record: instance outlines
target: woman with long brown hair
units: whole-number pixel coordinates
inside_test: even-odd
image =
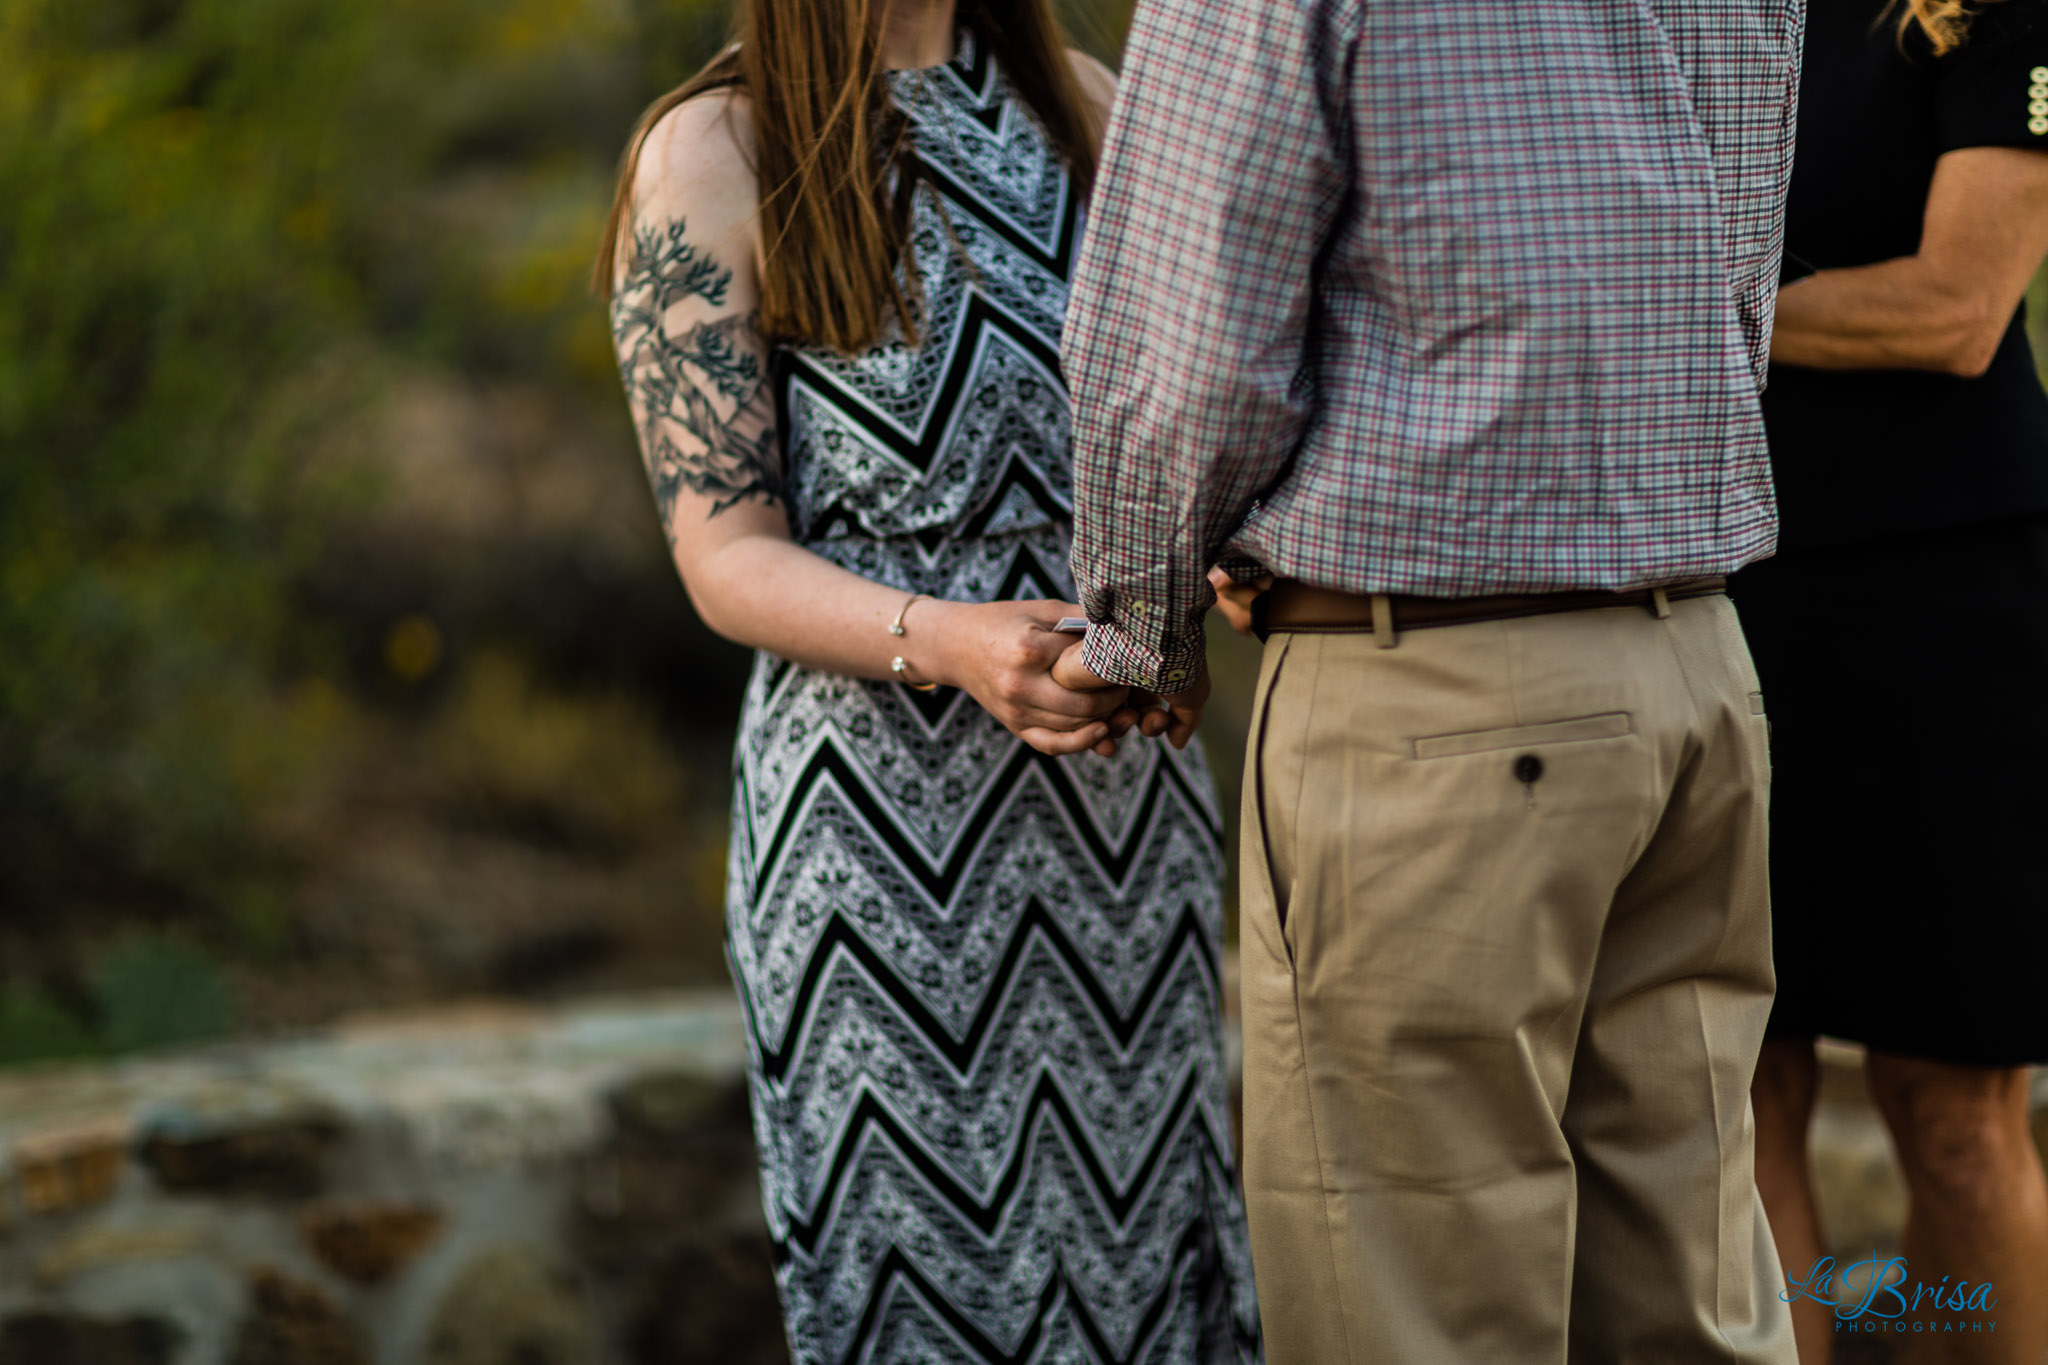
[[[1019,1361],[1238,1362],[1257,1358],[1259,1335],[1224,1092],[1220,1036],[1221,861],[1215,794],[1198,750],[1117,738],[1137,720],[1122,692],[1075,694],[1051,681],[1050,666],[1071,645],[1069,412],[1056,350],[1099,136],[1114,85],[1106,69],[1068,52],[1041,0],[743,0],[737,44],[649,111],[630,147],[598,278],[611,292],[617,349],[663,523],[691,598],[712,628],[759,651],[739,728],[727,912],[730,962],[749,1020],[752,1095],[768,1217],[793,1353],[800,1362]]]
[[[2038,1365],[2048,1350],[2048,1190],[2029,1130],[2029,1064],[2048,1060],[2048,913],[2048,408],[2016,309],[2048,246],[2048,0],[1812,0],[1786,238],[1789,282],[1780,297],[1765,406],[1782,511],[1780,555],[1737,576],[1734,586],[1773,718],[1773,919],[1779,993],[1754,1085],[1758,1180],[1788,1278],[1803,1363],[1821,1365],[1845,1334],[1884,1331],[1908,1359]],[[1856,1272],[1844,1314],[1854,1314],[1873,1272],[1883,1278],[1870,1312],[1839,1319],[1813,1195],[1806,1140],[1815,1104],[1817,1034],[1866,1044],[1866,1076],[1902,1164],[1911,1202],[1902,1246]]]

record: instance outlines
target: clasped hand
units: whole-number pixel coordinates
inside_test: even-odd
[[[1107,682],[1081,662],[1081,636],[1055,631],[1059,619],[1082,614],[1078,605],[1048,601],[988,603],[971,608],[972,617],[962,622],[953,681],[1032,748],[1051,755],[1069,755],[1091,750],[1108,757],[1133,729],[1147,737],[1165,736],[1177,748],[1184,748],[1198,726],[1209,689],[1206,677],[1193,689],[1167,698]]]

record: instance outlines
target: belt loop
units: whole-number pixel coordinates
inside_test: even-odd
[[[1669,598],[1665,588],[1661,586],[1651,588],[1650,592],[1654,613],[1658,619],[1668,619],[1672,614]]]
[[[1374,635],[1378,649],[1393,649],[1397,644],[1391,600],[1388,594],[1374,594],[1371,599]]]

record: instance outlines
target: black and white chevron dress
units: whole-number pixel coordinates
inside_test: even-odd
[[[1257,1312],[1230,1140],[1219,1035],[1220,848],[1218,808],[1199,750],[1134,741],[1114,758],[1047,759],[1019,743],[962,692],[927,693],[807,670],[764,654],[752,673],[738,745],[728,915],[733,970],[750,1019],[753,1097],[766,1204],[794,1354],[798,1362],[1239,1362],[1258,1359]],[[953,64],[890,74],[917,152],[913,247],[926,292],[928,333],[916,349],[886,344],[856,359],[785,350],[776,362],[797,536],[834,562],[902,590],[970,600],[1071,597],[1068,403],[1056,352],[1082,210],[1045,135],[986,54],[966,37]]]

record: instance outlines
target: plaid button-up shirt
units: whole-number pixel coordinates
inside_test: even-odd
[[[1146,0],[1136,18],[1065,334],[1077,440],[1076,575],[1091,622],[1084,659],[1108,680],[1173,691],[1200,674],[1207,569],[1220,560],[1351,592],[1456,596],[1638,586],[1731,570],[1772,550],[1776,517],[1759,402],[1779,268],[1803,16],[1798,0]]]

